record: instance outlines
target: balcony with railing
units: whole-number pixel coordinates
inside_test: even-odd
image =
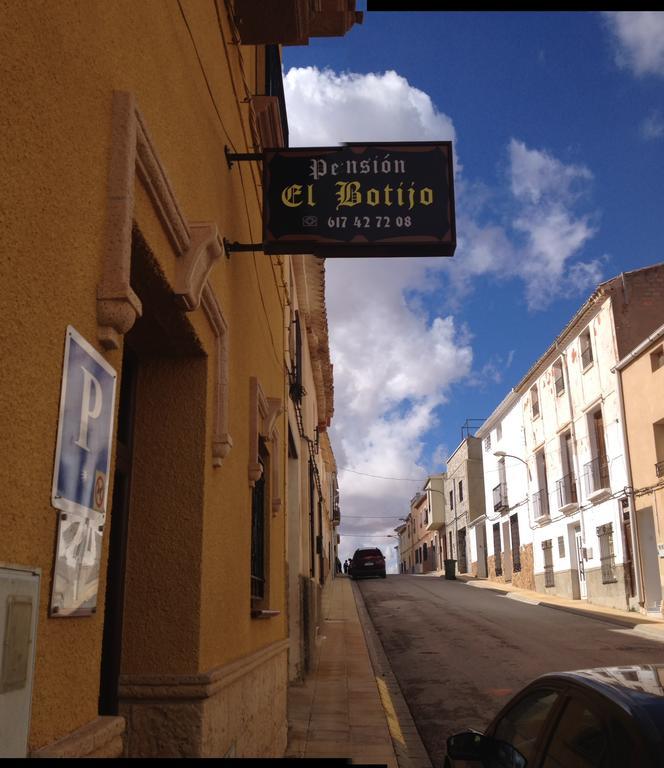
[[[608,465],[606,457],[600,456],[595,458],[590,462],[585,465],[586,489],[588,499],[592,504],[607,498],[611,495]]]
[[[549,517],[550,513],[549,511],[548,494],[546,488],[533,494],[533,513],[535,521],[546,521]]]
[[[493,489],[493,501],[494,511],[502,511],[508,508],[507,490],[506,483],[500,483],[495,487]]]
[[[561,513],[566,514],[572,511],[578,507],[578,499],[576,483],[574,475],[569,473],[556,482],[556,492],[558,503],[558,508]]]
[[[664,461],[661,461],[655,464],[655,466],[656,476],[659,478],[664,477]]]

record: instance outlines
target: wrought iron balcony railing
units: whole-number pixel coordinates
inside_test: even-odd
[[[605,457],[600,456],[595,458],[590,462],[585,465],[586,484],[586,488],[588,495],[604,489],[610,489],[608,463]]]
[[[540,490],[533,495],[533,503],[534,519],[537,520],[549,516],[549,510],[548,495],[546,490]]]
[[[506,483],[500,483],[495,487],[493,489],[493,499],[494,511],[499,511],[508,508],[507,490]]]
[[[576,482],[574,475],[569,473],[556,482],[556,490],[558,502],[558,508],[561,509],[570,505],[578,504],[578,500]]]

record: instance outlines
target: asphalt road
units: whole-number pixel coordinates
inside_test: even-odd
[[[644,638],[628,629],[602,620],[518,601],[495,591],[441,578],[400,575],[376,580],[358,581],[369,614],[432,762],[436,767],[442,766],[447,736],[470,727],[482,730],[505,702],[528,682],[544,672],[641,663],[664,663],[664,643]]]

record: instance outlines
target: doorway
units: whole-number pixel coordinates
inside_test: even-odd
[[[132,232],[131,285],[143,304],[143,314],[124,338],[116,436],[116,452],[113,494],[109,515],[110,529],[100,681],[99,712],[103,715],[121,715],[124,705],[118,687],[121,676],[194,672],[197,655],[204,486],[206,460],[207,357],[188,319],[176,306],[169,284],[138,230]]]
[[[578,576],[580,599],[587,599],[587,587],[583,551],[581,530],[580,525],[574,526],[574,539],[575,545],[574,550],[576,554],[576,563]]]

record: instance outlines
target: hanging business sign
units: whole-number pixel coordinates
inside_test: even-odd
[[[311,253],[328,257],[453,256],[456,245],[456,237],[451,142],[395,144],[390,143],[352,144],[329,148],[287,149],[267,149],[263,155],[264,213],[263,247],[266,253]]]
[[[115,394],[117,373],[97,350],[72,327],[67,326],[59,417],[52,491],[52,505],[58,509],[83,514],[90,512],[105,514],[107,504]]]

